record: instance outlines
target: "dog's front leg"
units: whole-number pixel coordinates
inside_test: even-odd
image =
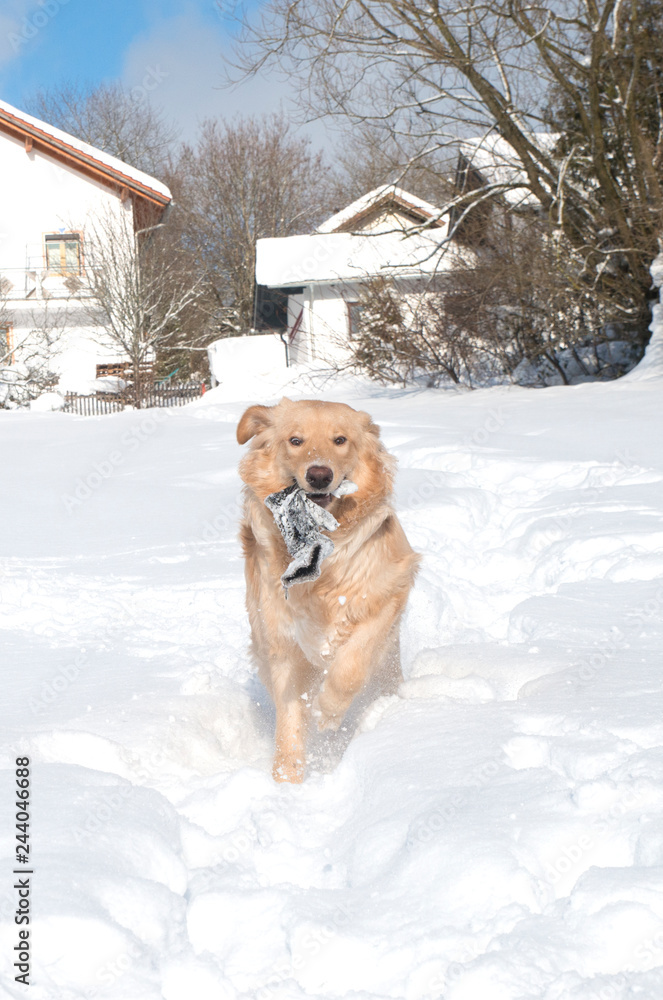
[[[319,730],[337,730],[352,701],[378,667],[383,667],[392,674],[391,687],[394,691],[401,677],[398,650],[398,623],[402,609],[391,604],[378,615],[358,625],[351,637],[339,650],[312,705],[312,713]]]
[[[280,662],[272,665],[272,691],[276,714],[275,754],[272,772],[275,781],[298,783],[303,781],[305,769],[305,742],[307,705],[302,696],[310,683],[310,665],[301,657],[295,654],[293,662]]]

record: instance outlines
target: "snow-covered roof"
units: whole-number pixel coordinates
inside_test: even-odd
[[[387,210],[391,208],[411,215],[421,222],[432,221],[434,225],[443,226],[444,222],[438,221],[441,209],[394,185],[382,185],[366,194],[333,215],[317,228],[317,233],[329,233],[352,230],[354,228],[360,229],[362,221],[368,215],[383,207]]]
[[[20,133],[27,141],[38,146],[42,144],[68,159],[74,165],[79,164],[82,169],[95,172],[99,179],[113,182],[125,187],[161,205],[165,205],[173,199],[167,186],[151,176],[96,148],[69,134],[27,114],[0,100],[0,132]]]
[[[493,131],[483,136],[464,140],[460,144],[460,151],[473,168],[477,170],[488,184],[505,185],[503,196],[509,202],[515,204],[536,204],[537,200],[529,190],[529,183],[520,160],[511,146],[502,136]],[[559,137],[554,133],[532,133],[531,138],[534,144],[550,150]]]
[[[446,243],[446,229],[433,229],[408,235],[395,231],[373,235],[350,233],[317,233],[310,235],[258,239],[256,249],[256,282],[269,287],[298,286],[313,283],[334,283],[340,281],[360,281],[370,277],[386,276],[411,278],[448,270],[452,267],[459,249]]]

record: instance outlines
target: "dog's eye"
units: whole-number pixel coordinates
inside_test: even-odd
[[[347,439],[345,436],[340,436],[334,439],[334,443],[337,445],[341,445],[345,443],[346,443]]]
[[[300,446],[303,442],[303,440],[297,437],[290,437],[289,442],[294,446]]]

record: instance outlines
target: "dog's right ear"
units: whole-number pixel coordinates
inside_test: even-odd
[[[269,427],[272,423],[271,414],[272,408],[262,405],[253,405],[246,410],[239,422],[237,429],[237,440],[240,445],[244,444],[257,434]]]

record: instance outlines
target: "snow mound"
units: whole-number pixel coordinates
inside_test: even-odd
[[[663,305],[659,302],[653,306],[652,314],[651,337],[644,356],[638,365],[625,377],[632,381],[639,381],[655,379],[663,377]],[[651,269],[652,278],[655,286],[660,290],[663,286],[663,254],[659,254],[652,264]]]

